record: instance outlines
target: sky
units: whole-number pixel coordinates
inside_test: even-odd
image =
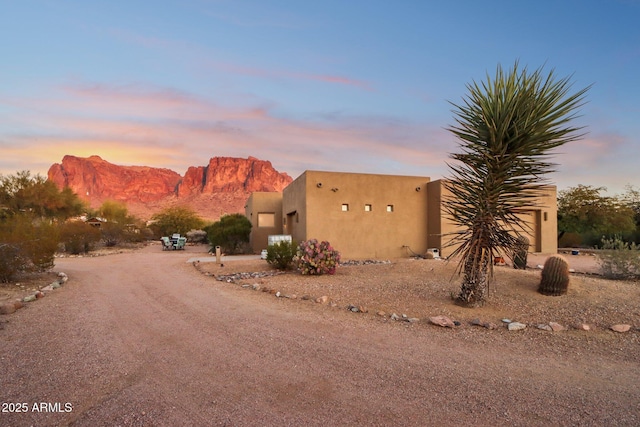
[[[626,185],[640,186],[640,0],[432,1],[325,0],[315,1],[176,0],[136,1],[0,0],[0,175],[26,170],[43,175],[66,155],[85,157],[95,154],[112,163],[169,168],[183,175],[189,166],[204,166],[212,156],[268,159],[276,169],[295,178],[306,170],[314,170],[428,176],[433,180],[451,176],[447,164],[449,154],[460,151],[456,138],[446,129],[454,123],[453,107],[468,94],[467,84],[494,76],[498,65],[510,70],[516,61],[531,70],[540,69],[571,79],[573,92],[593,84],[574,124],[584,127],[585,137],[559,148],[552,158],[559,166],[549,178],[560,190],[580,184],[607,187],[609,193],[622,193]]]

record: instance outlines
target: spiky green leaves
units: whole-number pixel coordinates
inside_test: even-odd
[[[453,175],[445,184],[450,194],[443,203],[446,212],[461,230],[451,237],[449,244],[457,246],[453,255],[461,255],[464,260],[477,258],[479,252],[487,253],[491,258],[498,253],[511,254],[517,244],[516,233],[526,230],[526,225],[518,214],[523,208],[532,207],[546,183],[544,176],[554,170],[555,165],[549,161],[553,149],[582,137],[581,128],[570,125],[583,103],[588,87],[570,95],[571,84],[569,78],[556,79],[553,70],[545,75],[541,67],[530,73],[526,68],[520,69],[516,61],[512,70],[506,72],[498,65],[496,76],[480,83],[473,82],[467,86],[469,93],[460,104],[452,104],[456,124],[448,128],[458,139],[461,152],[449,156],[456,162],[449,165]],[[465,267],[465,281],[481,282],[477,277],[486,277],[486,272],[478,271],[486,264],[474,263],[474,268]]]

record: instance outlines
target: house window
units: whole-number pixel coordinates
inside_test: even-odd
[[[262,228],[263,227],[275,227],[275,213],[258,213],[258,227]]]
[[[549,213],[545,212],[543,214],[544,221],[548,221],[548,214]]]
[[[394,206],[392,205],[387,205],[386,210],[388,212],[393,212],[394,210]]]
[[[368,212],[372,211],[372,205],[370,204],[365,204],[365,211]]]
[[[349,205],[347,204],[342,204],[342,206],[341,210],[344,212],[350,211],[349,210]]]

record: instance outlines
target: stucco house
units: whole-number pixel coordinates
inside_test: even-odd
[[[256,253],[267,247],[267,236],[275,234],[289,234],[297,243],[311,238],[329,241],[347,259],[377,258],[382,259],[405,257],[424,253],[433,248],[438,249],[442,257],[452,253],[452,248],[444,247],[447,240],[445,234],[456,230],[443,211],[441,203],[445,190],[441,180],[431,181],[429,177],[317,171],[305,171],[280,193],[266,192],[252,193],[245,207],[245,213],[253,225],[250,240],[251,249]],[[556,187],[549,186],[535,208],[522,212],[522,218],[529,223],[531,230],[528,234],[531,243],[530,252],[557,253]]]

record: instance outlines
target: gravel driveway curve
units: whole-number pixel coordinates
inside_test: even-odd
[[[571,353],[562,348],[537,347],[508,333],[498,334],[479,329],[470,335],[451,330],[397,323],[383,323],[310,305],[291,304],[209,280],[185,262],[193,253],[162,252],[154,245],[137,252],[110,256],[58,260],[56,269],[69,274],[68,284],[10,316],[9,322],[0,332],[1,400],[0,426],[143,426],[159,426],[414,425],[419,426],[440,425],[640,425],[640,371],[636,358],[612,359],[597,355]]]

